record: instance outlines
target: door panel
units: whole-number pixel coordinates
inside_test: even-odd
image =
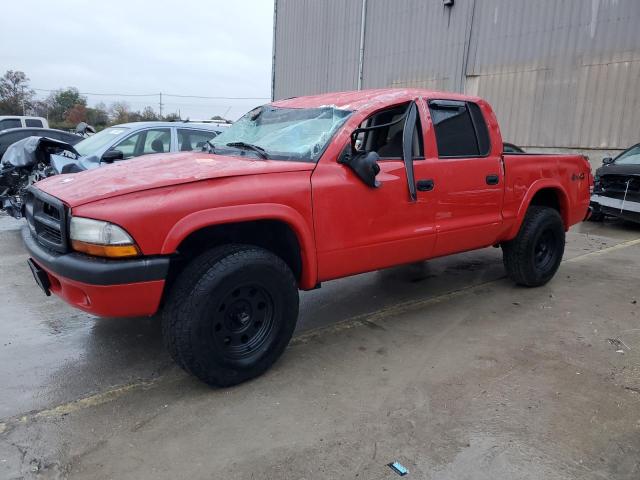
[[[434,255],[439,256],[492,245],[498,236],[502,223],[502,205],[504,190],[504,175],[500,150],[490,144],[485,125],[476,126],[477,119],[472,120],[472,114],[462,121],[454,118],[456,114],[435,112],[430,102],[427,136],[427,141],[443,150],[450,148],[443,157],[438,151],[432,151],[429,160],[435,185],[437,189],[437,203],[435,215],[435,222],[438,234]],[[471,128],[471,135],[477,138],[474,155],[464,156],[465,145],[471,145],[471,141],[462,133],[465,128]],[[433,128],[433,119],[451,123],[449,130]],[[455,108],[457,104],[464,104],[464,102],[452,102],[450,107],[444,102],[446,108]],[[477,132],[483,126],[485,130],[481,138]],[[479,108],[474,115],[481,114]],[[436,135],[440,136],[436,142]]]
[[[435,220],[438,232],[438,238],[434,254],[438,256],[484,247],[493,244],[499,233],[502,223],[501,209],[504,185],[500,158],[485,158],[451,159],[438,159],[433,164],[433,177],[438,190]],[[488,186],[486,176],[492,174],[498,175],[498,184]]]
[[[312,179],[313,202],[319,275],[319,282],[348,275],[426,259],[431,255],[436,241],[434,224],[435,206],[432,190],[417,191],[417,201],[410,200],[406,171],[402,158],[398,157],[379,160],[380,172],[376,178],[380,183],[378,188],[367,187],[348,166],[338,163],[337,158],[322,160],[313,172]],[[417,158],[414,162],[415,180],[431,179],[428,162]],[[392,130],[384,134],[391,141],[399,136]],[[421,128],[419,134],[423,137],[424,133]]]

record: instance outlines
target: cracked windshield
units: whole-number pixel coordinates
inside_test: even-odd
[[[211,142],[217,154],[228,149],[252,150],[257,153],[263,152],[263,158],[286,160],[316,162],[336,131],[344,122],[351,112],[330,107],[303,109],[281,108],[270,106],[263,106],[255,109],[245,115]]]

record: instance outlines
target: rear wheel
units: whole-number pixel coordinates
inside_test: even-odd
[[[515,239],[503,244],[503,260],[507,273],[517,284],[532,287],[543,285],[549,281],[555,274],[562,260],[565,243],[565,232],[563,222],[557,210],[547,207],[531,206],[528,211],[518,234]]]
[[[230,245],[213,249],[194,259],[178,278],[169,296],[163,315],[163,334],[166,346],[174,359],[180,366],[206,383],[216,386],[231,386],[257,376],[269,368],[281,355],[293,334],[298,314],[298,293],[295,278],[284,261],[269,251],[254,246]]]

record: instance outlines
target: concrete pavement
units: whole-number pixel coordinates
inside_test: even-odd
[[[174,366],[162,348],[156,319],[98,319],[71,309],[55,298],[44,298],[32,282],[14,223],[0,218],[0,385],[0,478],[188,478],[192,479],[243,478],[397,478],[385,464],[397,459],[410,470],[408,478],[449,479],[543,478],[548,479],[638,479],[640,475],[640,326],[638,319],[640,228],[615,222],[579,225],[569,235],[565,262],[552,282],[538,289],[517,288],[504,278],[500,250],[489,249],[327,283],[320,290],[303,293],[299,332],[281,360],[263,377],[231,389],[211,390]]]

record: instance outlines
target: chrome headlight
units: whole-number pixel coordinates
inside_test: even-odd
[[[140,251],[134,240],[125,230],[118,226],[109,222],[80,217],[71,217],[70,224],[70,235],[71,245],[74,250],[92,255],[104,257],[130,257],[140,255]]]

